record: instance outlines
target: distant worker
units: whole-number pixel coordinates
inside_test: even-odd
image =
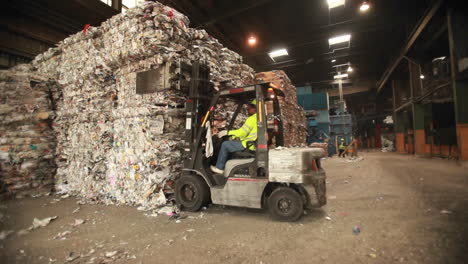
[[[358,155],[358,140],[355,138],[353,138],[352,142],[349,144],[347,152],[351,154],[349,155],[352,157],[357,157]]]
[[[218,174],[223,174],[224,170],[229,154],[235,152],[242,151],[247,148],[247,142],[253,142],[257,140],[257,119],[256,100],[253,100],[249,105],[247,109],[249,116],[241,128],[227,132],[228,136],[233,136],[237,140],[226,141],[222,143],[217,159],[216,166],[212,166],[210,167],[212,171]],[[227,134],[225,131],[218,132],[218,137],[222,137]],[[249,147],[250,150],[254,150],[255,146],[253,145]]]
[[[345,158],[346,153],[345,152],[346,148],[347,148],[345,144],[345,141],[342,137],[340,140],[340,144],[338,148],[339,150],[339,157],[341,157]]]

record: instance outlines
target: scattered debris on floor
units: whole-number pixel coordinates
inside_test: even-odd
[[[346,159],[346,162],[359,162],[365,159],[362,157],[352,157],[348,159]]]
[[[45,227],[50,224],[50,222],[58,218],[58,216],[52,216],[54,217],[49,217],[42,219],[34,218],[33,221],[32,225],[27,228],[19,230],[17,233],[17,236],[21,236],[27,234],[31,231],[40,228]]]
[[[199,219],[204,218],[204,213],[202,212],[197,216],[188,216],[189,219]]]
[[[15,232],[12,230],[4,230],[0,232],[0,240],[4,240],[4,239],[8,238],[9,235]]]
[[[62,232],[61,232],[57,234],[57,235],[52,238],[56,240],[58,239],[62,240],[66,239],[66,236],[72,233],[70,232],[72,231],[67,231],[69,230]]]
[[[352,231],[353,235],[357,235],[361,233],[361,227],[359,226],[354,226]]]
[[[77,259],[80,258],[80,255],[75,253],[76,252],[70,252],[68,256],[65,260],[65,262],[72,262]]]
[[[395,149],[393,141],[388,139],[383,136],[381,136],[382,142],[382,146],[381,151],[384,152],[391,152],[395,151]]]
[[[82,219],[75,219],[74,223],[70,225],[72,225],[74,227],[78,226],[86,222],[86,220]]]
[[[105,257],[110,258],[115,257],[113,256],[117,255],[118,251],[109,251],[111,252],[106,252],[105,255]]]
[[[181,221],[182,220],[188,217],[185,215],[183,215],[179,212],[175,213],[174,213],[168,218],[171,219],[175,220],[176,223],[180,223]]]
[[[154,212],[152,213],[146,213],[145,216],[150,217],[157,217],[158,215],[159,214]]]
[[[52,216],[54,217],[49,217],[42,219],[34,218],[32,226],[28,229],[31,230],[47,226],[50,222],[56,219],[57,219],[58,216]]]
[[[28,234],[30,231],[27,229],[22,229],[17,232],[17,236],[22,236]]]
[[[171,206],[166,206],[164,207],[163,207],[157,210],[157,213],[161,215],[166,215],[171,216],[173,213],[174,212],[174,208]]]

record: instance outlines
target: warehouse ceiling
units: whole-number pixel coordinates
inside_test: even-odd
[[[337,84],[333,81],[338,69],[346,71],[348,62],[354,70],[345,82],[345,87],[354,87],[356,91],[365,91],[374,87],[392,58],[403,45],[411,30],[430,4],[431,0],[374,0],[366,1],[371,7],[366,13],[358,11],[363,0],[346,0],[345,5],[330,9],[326,0],[196,0],[161,0],[162,3],[173,7],[189,17],[193,27],[204,28],[226,46],[242,55],[246,63],[260,71],[284,69],[295,85],[300,86],[310,84],[316,89],[327,89]],[[85,24],[97,25],[118,12],[99,0],[6,0],[2,10],[0,31],[3,37],[0,46],[0,50],[30,58],[52,46],[66,36],[82,29]],[[344,48],[330,47],[327,39],[348,33],[351,38]],[[273,61],[268,54],[274,49],[287,49],[288,55]],[[250,46],[247,41],[251,36],[257,39],[256,46]],[[26,39],[32,39],[41,45],[28,45]],[[339,68],[335,65],[345,65]]]
[[[326,0],[256,0],[225,0],[221,1],[209,0],[168,0],[162,2],[170,5],[189,16],[194,27],[204,28],[228,47],[243,55],[246,63],[252,66],[258,71],[277,69],[285,70],[296,86],[307,85],[324,88],[330,87],[337,72],[335,65],[350,64],[354,70],[350,75],[348,86],[357,85],[374,86],[391,60],[402,46],[411,30],[430,4],[431,0],[383,0],[365,1],[371,6],[367,12],[360,12],[359,8],[363,0],[346,0],[345,5],[330,9]],[[334,46],[330,47],[328,38],[350,33],[351,39],[347,48],[334,50]],[[268,56],[269,52],[281,48],[287,49],[289,55],[282,58],[280,62],[275,62]],[[257,39],[257,44],[253,47],[246,42],[252,36]],[[346,71],[347,66],[340,69]]]
[[[4,0],[0,9],[0,44],[1,66],[3,68],[16,64],[3,61],[14,58],[24,58],[24,62],[33,58],[38,54],[43,52],[68,36],[77,32],[83,29],[84,25],[89,24],[96,26],[100,25],[104,21],[119,12],[98,0]]]

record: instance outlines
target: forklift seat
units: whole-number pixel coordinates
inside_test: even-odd
[[[254,158],[255,156],[255,151],[253,151],[248,149],[244,149],[244,150],[236,152],[231,153],[232,159],[243,159]]]
[[[245,149],[241,151],[235,152],[232,153],[231,156],[232,159],[242,159],[255,158],[255,152],[256,151],[248,149],[252,146],[256,146],[256,141],[247,141]]]

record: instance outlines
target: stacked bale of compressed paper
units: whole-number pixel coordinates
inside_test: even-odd
[[[190,49],[185,53],[190,53],[185,56],[191,60],[198,60],[205,61],[211,69],[211,78],[216,87],[219,87],[220,83],[224,81],[230,81],[231,86],[238,87],[247,84],[251,84],[254,78],[254,72],[252,68],[242,63],[242,57],[238,54],[222,46],[219,41],[211,36],[204,30],[190,29],[191,37]]]
[[[186,17],[166,7],[156,3],[147,3],[128,12],[124,15],[118,15],[103,23],[101,27],[89,29],[85,32],[78,33],[64,40],[59,46],[60,52],[53,51],[54,56],[43,56],[51,59],[53,66],[47,65],[47,60],[40,58],[32,64],[40,71],[44,71],[55,76],[64,87],[62,101],[58,103],[56,127],[58,134],[57,161],[58,165],[57,180],[59,189],[80,195],[90,200],[156,206],[166,202],[159,189],[166,179],[177,174],[181,156],[177,148],[181,141],[180,134],[183,117],[182,110],[175,110],[157,106],[163,104],[168,106],[179,103],[181,95],[176,91],[166,90],[144,95],[136,94],[136,73],[159,67],[165,62],[180,58],[180,53],[186,49],[190,35],[187,27],[188,21]]]
[[[185,121],[184,110],[180,107],[185,101],[186,94],[172,87],[148,93],[140,94],[136,92],[137,73],[162,67],[164,63],[195,60],[209,64],[211,72],[211,79],[217,88],[222,81],[229,80],[234,87],[253,82],[253,70],[242,62],[239,55],[225,48],[203,30],[190,29],[188,18],[171,8],[155,2],[143,2],[140,6],[113,17],[98,27],[91,27],[64,40],[57,47],[37,57],[32,63],[33,69],[54,77],[63,85],[62,96],[57,103],[57,115],[54,125],[57,135],[57,188],[92,200],[140,205],[152,207],[166,203],[162,189],[166,181],[178,175],[182,164],[181,147]],[[226,106],[225,114],[233,111]]]
[[[0,71],[0,195],[5,196],[11,195],[22,196],[42,187],[50,190],[53,186],[56,167],[54,157],[56,142],[52,125],[52,119],[54,115],[51,93],[57,89],[55,83],[40,75],[22,71],[18,69]]]
[[[166,202],[161,190],[165,181],[178,175],[182,164],[182,150],[185,115],[184,109],[175,107],[183,104],[185,97],[181,92],[175,89],[166,89],[152,93],[144,94],[136,94],[136,86],[137,72],[148,70],[159,64],[152,58],[133,63],[122,67],[115,76],[118,93],[118,99],[112,113],[113,121],[113,145],[109,153],[107,161],[108,169],[106,174],[107,182],[106,193],[112,194],[112,198],[119,202],[142,205],[150,207]]]
[[[98,28],[90,28],[63,41],[60,45],[37,57],[32,65],[38,71],[53,76],[65,87],[52,95],[57,98],[57,117],[53,126],[58,133],[57,162],[59,167],[57,177],[60,188],[93,200],[154,206],[164,202],[160,189],[165,180],[177,174],[181,163],[180,148],[184,117],[181,109],[166,108],[181,103],[185,96],[178,91],[168,90],[142,95],[135,94],[135,81],[137,72],[159,67],[165,62],[180,59],[205,61],[210,65],[213,83],[218,86],[221,81],[231,80],[234,87],[253,82],[253,69],[241,63],[240,56],[224,48],[204,32],[186,28],[187,19],[173,10],[156,3],[147,3],[142,6],[132,10],[125,15],[116,16]],[[226,105],[224,113],[232,115],[232,107]],[[206,50],[214,51],[207,55]]]
[[[304,145],[305,143],[307,132],[306,119],[304,110],[297,104],[296,87],[291,82],[291,81],[284,71],[280,70],[273,70],[275,71],[256,73],[256,79],[272,83],[274,87],[282,90],[286,97],[282,98],[279,98],[283,124],[284,134],[284,143],[286,147]]]

